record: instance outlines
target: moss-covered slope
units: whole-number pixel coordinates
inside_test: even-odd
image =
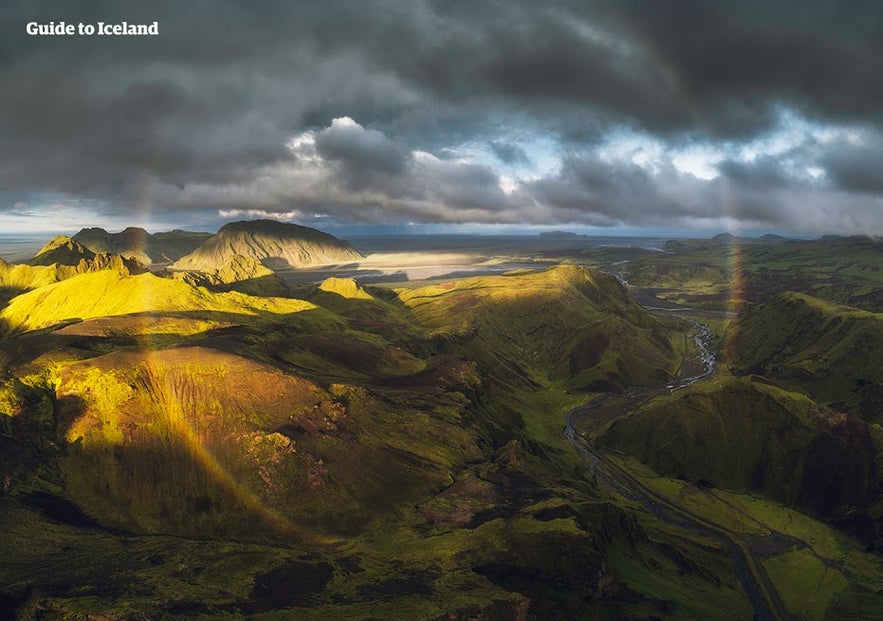
[[[174,313],[210,313],[249,317],[292,314],[307,311],[322,314],[314,304],[301,300],[256,297],[236,292],[216,293],[175,280],[158,277],[151,273],[132,276],[109,270],[78,275],[63,281],[47,285],[15,297],[0,313],[0,332],[22,332],[86,319],[143,313],[165,314]]]
[[[855,508],[866,507],[876,500],[879,493],[878,446],[868,425],[855,416],[838,413],[817,404],[802,394],[786,391],[758,377],[722,378],[693,385],[669,396],[657,397],[615,423],[599,439],[599,443],[635,456],[658,472],[693,481],[705,481],[724,488],[759,492],[791,505],[828,515],[841,515]]]
[[[837,305],[804,294],[789,292],[778,295],[767,303],[749,306],[729,330],[727,351],[732,369],[740,373],[759,373],[804,391],[815,399],[875,422],[883,422],[883,314]]]

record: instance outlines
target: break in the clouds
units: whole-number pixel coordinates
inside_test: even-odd
[[[63,228],[100,224],[210,227],[232,218],[269,217],[329,225],[418,223],[533,225],[883,234],[883,182],[877,168],[883,154],[883,82],[883,10],[878,3],[794,2],[667,0],[521,2],[389,1],[136,3],[104,2],[33,3],[22,0],[0,6],[0,222],[5,229],[35,230],[51,219]],[[27,21],[160,22],[157,37],[31,37],[24,32]]]

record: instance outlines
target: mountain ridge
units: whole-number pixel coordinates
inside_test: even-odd
[[[146,265],[157,263],[167,263],[178,259],[192,251],[208,238],[212,234],[177,230],[152,234],[142,228],[129,226],[119,233],[111,233],[100,227],[82,228],[72,239],[96,254],[101,253],[118,254],[128,258],[133,258]]]

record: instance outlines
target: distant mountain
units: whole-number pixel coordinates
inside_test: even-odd
[[[774,234],[766,234],[756,239],[760,242],[773,243],[777,243],[779,242],[788,241],[788,239],[782,236]]]
[[[312,228],[269,220],[253,220],[227,224],[195,250],[172,265],[173,269],[204,271],[212,271],[228,264],[237,255],[254,259],[268,267],[294,267],[315,264],[324,264],[356,261],[364,257],[347,242]]]
[[[584,237],[576,233],[568,231],[562,231],[556,230],[554,231],[541,232],[538,236],[542,238],[561,239],[572,239],[582,237]]]
[[[103,227],[83,228],[72,238],[94,253],[118,254],[128,258],[133,258],[143,264],[166,263],[177,260],[196,249],[201,244],[210,237],[211,233],[192,232],[177,230],[161,233],[151,234],[139,227],[129,227],[119,233],[109,233]]]
[[[740,241],[742,238],[737,237],[730,233],[721,233],[711,238],[711,242],[718,244],[727,244],[732,243],[736,241]]]
[[[94,258],[96,253],[92,252],[76,241],[69,237],[61,235],[54,238],[41,248],[34,257],[28,263],[33,266],[47,266],[55,264],[64,265],[77,265],[80,261],[84,259],[88,260]]]

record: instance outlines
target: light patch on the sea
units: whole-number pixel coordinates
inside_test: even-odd
[[[15,201],[11,210],[0,212],[0,231],[7,233],[30,233],[67,231],[73,233],[90,222],[102,222],[110,220],[103,212],[107,206],[101,201],[52,195],[36,195],[24,200]],[[112,219],[113,224],[117,223],[117,219]],[[124,226],[131,225],[128,221]]]

